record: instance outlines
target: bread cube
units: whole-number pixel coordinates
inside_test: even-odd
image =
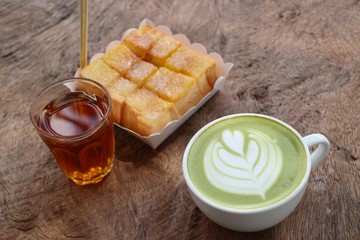
[[[179,115],[172,103],[163,100],[156,95],[145,88],[141,88],[136,90],[130,95],[125,98],[123,113],[122,117],[121,122],[123,126],[136,132],[142,136],[148,136],[154,133],[160,133],[165,126],[167,124],[171,121],[178,119]]]
[[[118,79],[120,76],[118,72],[114,70],[106,64],[104,62],[101,58],[94,60],[90,65],[88,65],[80,71],[80,77],[86,78],[90,79],[95,80],[101,83],[106,87],[107,87],[109,83],[110,83],[116,79]]]
[[[146,25],[132,31],[124,37],[123,41],[125,45],[135,53],[139,57],[144,59],[147,53],[152,47],[157,39],[159,39],[163,34],[150,26]]]
[[[195,51],[189,48],[184,46],[180,46],[165,62],[165,66],[173,71],[178,72],[194,77],[197,81],[201,92],[205,95],[212,90],[214,84],[217,78],[216,73],[216,68],[215,61],[208,56],[204,54]]]
[[[176,49],[180,46],[180,42],[177,41],[171,37],[165,34],[162,34],[162,37],[161,37],[157,40],[149,51],[146,55],[145,60],[150,62],[157,66],[164,66],[165,62],[165,61],[172,53],[176,51]]]
[[[127,70],[137,63],[140,62],[141,59],[136,56],[132,51],[123,44],[119,44],[117,47],[111,50],[107,51],[103,57],[103,61],[111,67],[117,71],[118,71],[121,76],[123,76]]]
[[[113,108],[112,109],[113,116],[114,122],[120,124],[121,122],[122,110],[126,95],[127,96],[134,92],[137,87],[137,85],[124,78],[120,77],[120,78],[110,83],[107,88],[109,92],[112,99]]]
[[[178,73],[174,72],[163,67],[160,67],[159,71],[158,71],[152,76],[149,79],[144,85],[151,91],[155,93],[163,99],[170,102],[174,103],[175,106],[180,115],[184,114],[188,110],[192,107],[195,106],[202,97],[195,79],[191,77]]]
[[[141,86],[146,82],[149,77],[155,73],[158,69],[157,67],[150,63],[144,61],[140,61],[139,63],[135,65],[131,68],[125,73],[125,77],[139,86]]]

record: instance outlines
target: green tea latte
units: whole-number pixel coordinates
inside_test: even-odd
[[[270,119],[258,116],[234,116],[233,118],[225,119],[216,123],[202,132],[191,147],[189,152],[187,165],[190,178],[193,183],[200,193],[210,200],[224,206],[233,208],[250,209],[266,206],[281,200],[292,192],[300,182],[306,172],[307,156],[301,141],[291,130],[279,123]]]

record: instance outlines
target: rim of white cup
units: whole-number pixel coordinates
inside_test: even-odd
[[[254,113],[238,113],[224,116],[214,120],[210,122],[197,131],[195,135],[191,139],[188,144],[184,152],[182,163],[183,169],[183,174],[186,183],[191,192],[208,205],[212,206],[212,207],[223,211],[235,213],[254,213],[267,211],[278,207],[282,205],[286,202],[294,198],[302,191],[303,187],[307,184],[309,177],[311,168],[310,155],[309,150],[302,137],[297,131],[288,124],[276,118],[266,115]],[[209,199],[202,194],[200,192],[192,182],[189,175],[187,165],[189,152],[192,146],[199,136],[207,129],[213,125],[221,121],[232,118],[239,117],[245,117],[247,116],[258,117],[272,120],[284,126],[294,133],[298,137],[302,144],[304,148],[307,157],[306,162],[307,162],[305,174],[303,176],[301,180],[297,185],[295,189],[289,194],[280,200],[274,203],[265,206],[253,208],[238,208],[228,207],[224,205],[219,204]]]

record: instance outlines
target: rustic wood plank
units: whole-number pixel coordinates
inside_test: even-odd
[[[222,90],[155,151],[120,129],[116,129],[116,159],[113,171],[101,184],[81,188],[63,177],[52,156],[30,125],[28,111],[31,101],[41,89],[54,81],[72,76],[79,65],[79,34],[78,1],[20,1],[2,0],[0,4],[0,169],[0,239],[258,239],[356,239],[360,234],[360,144],[360,29],[360,3],[351,0],[307,1],[227,1],[162,1],[158,0],[142,1],[90,0],[89,56],[102,51],[110,40],[118,39],[126,29],[137,26],[145,16],[155,23],[168,25],[174,33],[185,33],[194,42],[201,42],[211,51],[219,52],[225,60],[235,64]],[[241,112],[252,112],[268,114],[288,122],[302,134],[321,132],[330,138],[332,149],[326,160],[313,171],[304,198],[294,213],[278,226],[265,231],[248,234],[229,231],[213,223],[204,216],[191,200],[182,176],[181,161],[183,152],[192,135],[206,123],[221,116]]]

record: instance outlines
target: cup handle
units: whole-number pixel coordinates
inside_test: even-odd
[[[303,140],[309,149],[310,148],[316,145],[318,145],[317,149],[312,153],[310,155],[311,167],[313,168],[320,162],[321,162],[328,153],[330,149],[330,143],[327,138],[323,135],[318,133],[314,134],[313,134],[303,137]]]

